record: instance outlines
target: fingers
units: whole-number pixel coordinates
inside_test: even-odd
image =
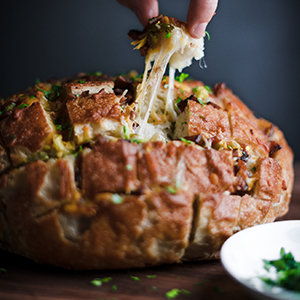
[[[218,1],[219,0],[191,0],[188,13],[187,20],[187,25],[190,35],[195,38],[199,38],[203,36],[205,32],[206,27],[208,23],[211,19],[214,14],[217,7]]]
[[[128,8],[134,12],[143,26],[145,26],[150,18],[154,17],[158,15],[158,1],[156,0],[117,0],[120,4]]]

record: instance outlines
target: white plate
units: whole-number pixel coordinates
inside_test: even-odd
[[[277,287],[273,287],[263,282],[259,277],[266,275],[271,276],[264,268],[264,259],[269,260],[280,259],[280,250],[283,246],[286,252],[291,252],[294,256],[296,261],[300,261],[300,220],[297,221],[281,221],[273,223],[261,225],[249,228],[237,233],[228,239],[224,244],[221,250],[221,260],[223,265],[230,275],[251,291],[256,298],[261,299],[300,300],[300,293],[290,291]]]

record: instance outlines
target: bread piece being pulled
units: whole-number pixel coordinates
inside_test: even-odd
[[[183,68],[187,67],[192,63],[192,59],[200,60],[204,55],[204,39],[195,39],[190,36],[188,32],[186,23],[173,18],[160,15],[160,16],[150,19],[147,25],[142,32],[133,30],[129,32],[129,36],[134,39],[133,45],[136,45],[136,49],[140,49],[142,55],[145,55],[145,68],[142,81],[138,89],[137,97],[138,107],[138,121],[140,125],[137,130],[138,135],[142,138],[146,139],[150,139],[153,132],[150,128],[149,116],[152,122],[157,119],[154,108],[160,85],[167,66],[169,62],[169,78],[167,99],[164,104],[164,112],[165,118],[161,119],[173,122],[176,118],[176,115],[173,98],[174,81],[175,71],[177,69],[181,72]],[[150,68],[153,61],[153,65],[152,69]],[[148,73],[151,70],[149,77]]]

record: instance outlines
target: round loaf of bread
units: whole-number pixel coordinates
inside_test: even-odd
[[[31,258],[38,262],[74,269],[105,269],[143,267],[182,261],[217,258],[223,242],[234,233],[249,227],[273,221],[287,212],[293,184],[293,155],[281,131],[273,124],[263,119],[259,119],[223,84],[218,84],[211,88],[198,81],[188,79],[175,81],[173,102],[176,119],[170,118],[160,103],[165,101],[169,78],[165,77],[161,80],[157,98],[147,124],[145,137],[138,134],[140,121],[137,115],[141,108],[136,100],[136,92],[142,80],[134,72],[115,78],[110,78],[99,73],[81,74],[75,78],[39,83],[23,92],[1,101],[0,142],[0,248]]]

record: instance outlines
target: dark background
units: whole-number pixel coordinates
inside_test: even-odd
[[[76,0],[46,1],[28,0],[26,1],[7,1],[1,5],[0,30],[1,41],[0,46],[0,96],[5,97],[34,83],[37,78],[44,80],[74,75],[80,72],[101,71],[109,75],[114,75],[136,69],[139,73],[143,71],[144,61],[138,51],[134,51],[127,36],[128,29],[142,29],[134,14],[114,1],[95,0],[81,1]],[[297,160],[300,160],[300,135],[298,131],[300,127],[299,105],[300,71],[299,45],[300,35],[299,21],[300,7],[300,0],[251,0],[220,0],[217,12],[207,29],[212,39],[206,42],[206,54],[205,58],[208,68],[204,70],[200,69],[197,62],[183,71],[209,85],[213,85],[217,82],[225,82],[256,114],[273,122],[283,130],[288,141],[294,150]],[[189,0],[160,0],[160,12],[186,21]]]

